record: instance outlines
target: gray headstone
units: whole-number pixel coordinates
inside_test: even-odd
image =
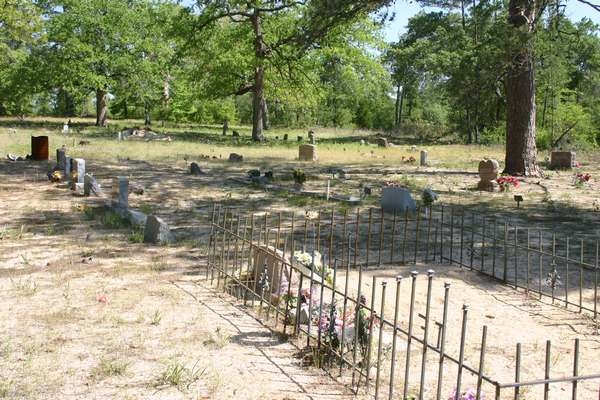
[[[428,157],[428,152],[424,150],[423,149],[420,153],[420,166],[427,166],[428,164],[427,155]]]
[[[121,132],[118,132],[118,141],[122,141],[123,139],[123,132],[119,131]]]
[[[194,162],[193,161],[190,165],[190,174],[193,175],[203,175],[204,173],[200,168],[198,164]]]
[[[410,193],[407,189],[400,187],[384,187],[382,193],[381,202],[381,206],[385,212],[404,211],[415,211],[417,207],[415,202]]]
[[[72,160],[69,156],[65,156],[65,160],[64,177],[65,182],[67,182],[67,183],[72,181],[71,172],[71,166]]]
[[[65,171],[66,165],[66,149],[64,148],[60,148],[56,150],[57,166],[59,171]]]
[[[114,177],[113,180],[111,195],[112,203],[113,207],[125,209],[129,208],[128,207],[129,181],[128,177],[122,176]]]
[[[174,241],[174,237],[169,228],[167,224],[161,219],[153,215],[149,215],[146,220],[144,232],[144,243],[170,243]]]
[[[85,196],[89,196],[90,194],[94,194],[95,196],[99,196],[102,192],[101,187],[100,185],[92,175],[86,173],[84,177],[84,194]]]

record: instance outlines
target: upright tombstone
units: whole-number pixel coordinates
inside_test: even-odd
[[[488,191],[492,192],[498,190],[499,186],[496,180],[498,178],[499,170],[499,164],[497,160],[493,159],[489,159],[480,161],[478,169],[480,180],[478,184],[477,189],[483,191]]]
[[[316,145],[312,144],[303,144],[299,146],[299,160],[302,161],[316,161],[318,160],[317,149]]]
[[[123,176],[113,177],[111,197],[112,206],[116,208],[127,210],[128,208],[129,181],[127,177]]]
[[[420,166],[426,166],[428,165],[428,161],[427,156],[428,158],[428,152],[424,150],[423,149],[420,153]]]
[[[71,169],[72,159],[68,156],[65,155],[65,159],[64,170],[63,169],[64,174],[64,178],[65,182],[70,183],[72,180],[71,173]]]
[[[551,153],[550,168],[553,169],[570,169],[576,166],[575,156],[576,152],[554,151]]]
[[[56,149],[57,166],[58,170],[62,171],[64,172],[66,168],[66,161],[67,157],[66,154],[66,150],[63,146],[62,148]]]
[[[43,161],[48,160],[49,154],[49,150],[48,148],[49,144],[48,136],[31,136],[31,151],[32,159],[38,161]]]
[[[315,132],[313,130],[309,130],[308,135],[308,139],[310,144],[314,145],[316,143],[315,136]]]
[[[71,160],[71,189],[76,190],[78,186],[80,187],[84,185],[85,167],[85,160],[80,158]]]
[[[286,132],[283,136],[283,141],[288,141],[288,135]]]
[[[265,273],[269,284],[269,292],[266,292],[265,295],[271,294],[276,296],[287,293],[288,286],[292,277],[287,266],[289,262],[282,251],[271,246],[263,246],[254,250],[252,258],[252,263],[255,276],[258,277]],[[257,293],[261,294],[262,290],[260,279],[256,279],[255,285],[255,289]]]

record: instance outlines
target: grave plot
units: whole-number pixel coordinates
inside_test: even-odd
[[[489,230],[478,237],[477,220],[468,220],[469,231],[465,227],[466,217],[455,210],[430,209],[388,217],[376,209],[358,210],[354,220],[346,213],[338,216],[335,212],[314,212],[301,218],[279,214],[246,215],[233,209],[215,207],[206,280],[256,306],[262,319],[287,333],[296,333],[306,363],[324,367],[357,392],[374,394],[378,398],[407,398],[440,399],[452,398],[452,392],[484,394],[486,398],[554,399],[597,398],[600,377],[594,361],[598,356],[594,293],[597,288],[586,260],[569,260],[582,274],[582,305],[558,296],[556,281],[544,279],[559,274],[558,251],[537,254],[536,269],[529,268],[520,253],[524,251],[534,257],[535,248],[517,240],[517,246],[509,247],[510,238],[490,235]],[[530,284],[514,284],[524,275]]]

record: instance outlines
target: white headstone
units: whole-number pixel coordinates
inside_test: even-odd
[[[71,160],[71,189],[76,190],[78,184],[83,187],[85,172],[85,160],[78,158]]]
[[[66,122],[63,126],[62,133],[64,134],[68,134],[69,132],[69,124],[67,123]]]
[[[415,202],[406,188],[400,187],[385,187],[382,192],[381,203],[380,201],[381,206],[385,212],[404,211],[415,211],[417,207]]]

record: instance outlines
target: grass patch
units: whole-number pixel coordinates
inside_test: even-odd
[[[159,309],[155,310],[151,317],[150,324],[154,326],[158,326],[160,323],[162,319],[162,314]]]
[[[101,216],[101,221],[102,225],[106,228],[113,229],[119,229],[124,228],[130,226],[129,220],[113,211],[107,211]]]
[[[106,377],[121,376],[125,374],[130,364],[125,360],[101,358],[101,359],[95,370],[95,376]]]
[[[198,365],[199,359],[191,369],[186,367],[184,364],[176,360],[172,360],[166,367],[161,376],[159,382],[160,385],[167,385],[176,387],[181,390],[188,390],[190,386],[198,380],[205,372],[207,368],[200,368]]]
[[[144,227],[136,227],[130,233],[128,238],[129,242],[134,243],[143,243],[144,241]]]

